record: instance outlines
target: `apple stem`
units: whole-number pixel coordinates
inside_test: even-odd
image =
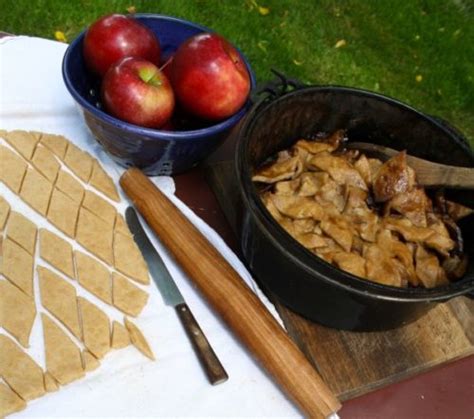
[[[173,56],[172,56],[167,59],[167,60],[159,69],[161,72],[170,64],[173,58]]]

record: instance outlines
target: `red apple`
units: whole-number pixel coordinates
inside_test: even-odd
[[[242,57],[236,49],[227,41],[219,35],[211,33],[202,33],[189,39],[180,45],[174,56],[169,70],[170,78],[177,100],[185,110],[194,115],[202,118],[215,121],[229,117],[236,112],[244,105],[250,90],[250,77]]]
[[[102,99],[105,109],[114,116],[127,122],[146,127],[156,128],[161,126],[169,120],[173,112],[175,100],[171,86],[165,75],[151,62],[136,57],[126,57],[110,68],[103,79],[101,90]]]
[[[159,64],[160,54],[160,45],[158,39],[151,30],[132,17],[116,14],[112,14],[101,18],[92,24],[87,31],[84,38],[83,49],[83,54],[87,67],[93,72],[103,77],[112,64],[127,56],[133,56],[145,59],[155,64]]]

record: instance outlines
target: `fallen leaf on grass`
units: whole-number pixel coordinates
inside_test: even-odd
[[[132,5],[132,6],[127,7],[126,9],[129,14],[135,14],[136,12],[136,7]]]
[[[346,40],[342,39],[337,41],[334,47],[337,48],[345,47],[347,44]]]
[[[64,33],[65,32],[59,31],[55,31],[54,35],[56,40],[62,42],[67,42],[67,39]]]
[[[295,59],[293,59],[293,63],[298,66],[300,66],[304,64],[304,61],[299,61]]]
[[[259,5],[256,0],[247,0],[246,3],[248,10],[251,11],[254,9],[256,9],[260,15],[264,16],[269,14],[270,12],[270,8]]]
[[[257,43],[258,48],[262,50],[263,52],[267,53],[267,49],[268,41],[262,40]]]

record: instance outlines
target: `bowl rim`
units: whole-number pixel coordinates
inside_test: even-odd
[[[259,115],[263,113],[270,107],[292,96],[311,91],[322,92],[332,92],[364,96],[383,101],[412,113],[434,125],[448,135],[474,159],[474,152],[457,135],[453,130],[449,129],[438,121],[405,103],[385,95],[364,89],[334,85],[313,85],[296,89],[270,101],[262,106],[256,106],[250,110],[239,131],[239,140],[237,144],[234,166],[239,180],[240,194],[248,211],[253,214],[253,219],[267,239],[301,269],[310,272],[313,276],[344,290],[367,297],[400,302],[420,302],[443,301],[468,292],[474,290],[474,278],[464,278],[441,287],[431,288],[403,288],[386,285],[360,278],[338,268],[315,255],[299,243],[279,225],[264,206],[251,179],[250,168],[247,155],[244,153],[250,137],[247,133],[252,130]]]
[[[88,28],[86,26],[80,33],[68,46],[62,60],[62,76],[67,89],[75,101],[86,111],[117,129],[126,131],[143,136],[145,140],[153,141],[166,139],[175,141],[188,140],[198,140],[206,137],[210,134],[215,134],[227,130],[237,123],[245,114],[251,105],[250,94],[247,100],[239,110],[231,116],[217,123],[204,128],[192,130],[180,131],[169,131],[143,127],[118,119],[89,103],[75,88],[67,71],[67,67],[71,58],[72,52],[82,41]],[[207,27],[181,18],[159,14],[147,13],[138,13],[133,15],[136,19],[153,19],[170,21],[190,26],[203,32],[208,32],[215,33],[215,31]],[[250,79],[250,92],[256,87],[256,79],[253,71],[247,58],[238,47],[231,43],[243,57]]]

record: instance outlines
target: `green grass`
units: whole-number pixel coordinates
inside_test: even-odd
[[[137,12],[153,12],[181,17],[204,24],[219,32],[240,47],[250,61],[260,82],[272,77],[268,69],[273,67],[291,76],[313,84],[334,84],[361,87],[395,97],[427,113],[437,115],[449,121],[463,131],[474,146],[474,3],[470,0],[275,0],[219,1],[215,0],[127,1],[0,0],[0,30],[17,34],[25,34],[53,38],[56,30],[63,31],[70,41],[85,27],[101,15],[113,12],[126,13],[127,7],[134,5]],[[265,16],[260,13],[258,5],[270,10]],[[338,40],[345,40],[346,46],[334,48]]]

